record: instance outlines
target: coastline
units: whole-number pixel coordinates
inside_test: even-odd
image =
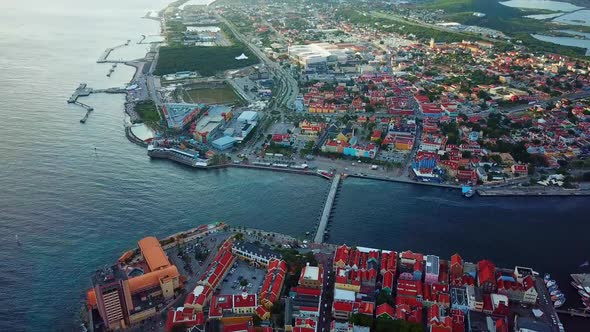
[[[523,197],[579,197],[590,196],[590,190],[571,190],[561,189],[557,190],[543,187],[535,187],[535,189],[509,188],[478,186],[474,188],[479,197],[512,197],[516,196]],[[189,167],[196,168],[202,170],[209,170],[227,168],[233,168],[252,169],[277,172],[289,173],[293,174],[318,176],[325,179],[331,178],[317,172],[305,170],[301,170],[268,166],[239,164],[229,164],[212,166],[196,165],[194,161],[184,158],[174,156],[168,153],[155,155],[148,151],[148,154],[151,158],[168,159]],[[343,174],[345,179],[346,177],[386,182],[407,184],[458,190],[462,189],[462,185],[444,184],[408,180],[400,178],[384,177],[354,174]]]

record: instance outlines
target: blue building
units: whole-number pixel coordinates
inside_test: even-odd
[[[432,169],[436,167],[437,161],[435,157],[429,157],[425,156],[425,157],[419,159],[412,162],[412,168],[417,169]]]
[[[162,109],[162,112],[166,121],[168,128],[173,129],[181,129],[194,119],[197,114],[204,108],[205,104],[174,103],[165,103]]]
[[[226,136],[224,136],[220,138],[215,140],[211,143],[214,148],[221,151],[228,149],[232,147],[236,141],[236,139],[232,137]]]

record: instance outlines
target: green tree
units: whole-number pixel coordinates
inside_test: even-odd
[[[365,326],[367,327],[371,327],[373,323],[373,317],[371,316],[366,315],[357,313],[358,314],[352,314],[350,320],[349,318],[349,322],[355,325]]]
[[[392,296],[385,291],[383,290],[381,290],[377,298],[377,305],[378,305],[386,303],[392,305],[394,305],[394,302]]]
[[[188,326],[184,323],[178,323],[180,324],[176,324],[171,328],[170,332],[186,332],[188,328]]]

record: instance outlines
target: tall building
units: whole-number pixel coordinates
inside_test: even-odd
[[[131,298],[128,285],[128,279],[126,274],[118,264],[113,266],[96,271],[92,278],[92,282],[96,296],[97,306],[99,312],[107,329],[113,329],[124,328],[128,322],[126,300]]]
[[[167,301],[174,297],[176,291],[180,286],[180,275],[177,268],[170,262],[157,239],[153,237],[145,237],[138,244],[144,263],[137,266],[123,266],[120,262],[116,265],[96,271],[92,278],[93,289],[89,293],[89,298],[95,298],[97,308],[106,329],[112,330],[135,324],[158,314],[158,305]],[[128,271],[141,271],[140,275],[133,277]]]

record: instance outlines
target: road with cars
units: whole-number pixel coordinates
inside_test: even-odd
[[[266,66],[275,79],[275,89],[274,93],[273,104],[276,108],[286,107],[292,110],[296,96],[299,94],[298,82],[283,68],[277,63],[269,59],[257,46],[253,44],[243,35],[236,29],[234,25],[218,13],[217,18],[227,26],[237,39],[244,43]]]

